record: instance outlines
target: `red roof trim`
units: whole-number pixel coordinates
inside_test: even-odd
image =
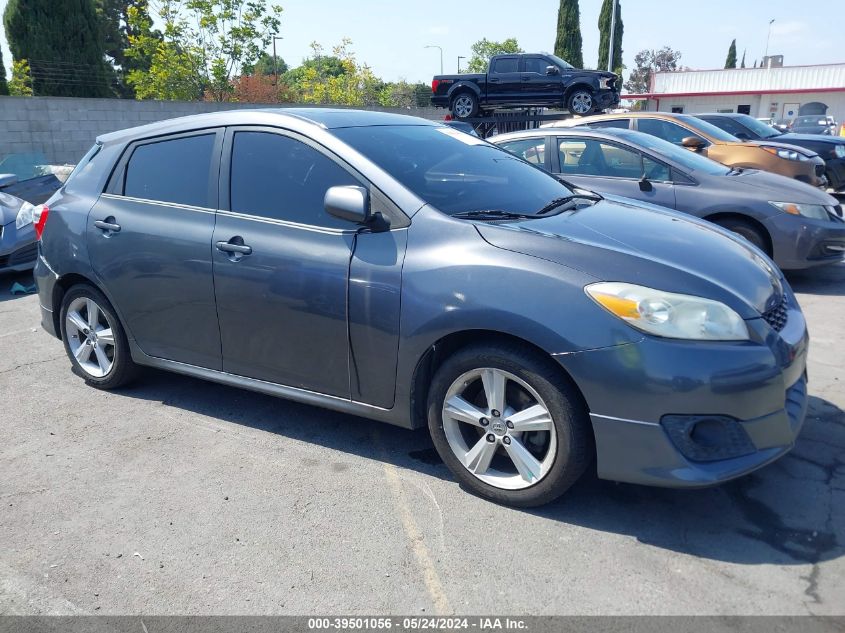
[[[633,100],[654,99],[660,99],[666,97],[688,97],[721,96],[746,95],[764,95],[769,94],[773,95],[786,94],[818,93],[833,92],[845,92],[845,87],[835,87],[833,88],[793,89],[752,90],[717,92],[697,92],[675,93],[650,93],[631,95],[621,95],[621,99]]]

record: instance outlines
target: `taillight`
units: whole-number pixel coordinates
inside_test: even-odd
[[[439,79],[433,79],[431,85],[432,93],[436,94],[440,81]]]
[[[33,224],[36,236],[36,239],[40,240],[42,236],[49,214],[49,208],[45,205],[38,205],[33,211]]]

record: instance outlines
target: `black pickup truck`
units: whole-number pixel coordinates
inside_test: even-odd
[[[486,110],[516,107],[563,107],[576,115],[586,115],[596,111],[615,107],[619,102],[619,92],[616,84],[618,76],[610,72],[576,69],[558,56],[546,54],[505,54],[491,57],[488,72],[484,74],[439,75],[432,80],[432,105],[450,109],[454,117],[461,120],[479,116]]]

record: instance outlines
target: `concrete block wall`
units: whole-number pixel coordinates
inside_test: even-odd
[[[49,164],[76,163],[91,146],[98,135],[117,130],[180,116],[231,109],[278,107],[264,104],[197,102],[149,101],[52,97],[21,97],[1,96],[0,101],[0,159],[11,154],[41,154]],[[437,120],[444,118],[445,110],[432,108],[401,109],[393,108],[366,108],[376,110],[402,113]]]

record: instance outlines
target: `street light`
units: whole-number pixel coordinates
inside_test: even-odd
[[[430,48],[435,48],[439,49],[440,53],[440,73],[442,76],[443,72],[443,50],[441,46],[435,45],[427,45],[423,47],[427,49]]]
[[[274,81],[274,85],[277,85],[278,81],[277,54],[276,53],[276,40],[282,40],[283,38],[282,36],[278,36],[275,35],[272,37],[273,41],[273,59]]]
[[[461,71],[460,68],[461,60],[467,58],[464,56],[458,56],[457,59],[457,72],[459,75]]]
[[[775,19],[771,19],[769,22],[767,38],[764,59],[767,63],[769,65],[767,60],[768,56],[769,45],[771,33],[771,29],[772,25],[775,21]]]

